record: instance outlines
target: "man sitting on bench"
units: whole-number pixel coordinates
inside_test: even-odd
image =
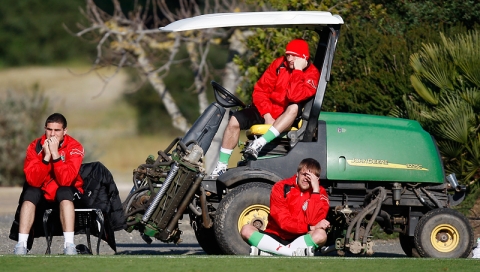
[[[255,85],[252,96],[253,102],[251,107],[233,113],[225,130],[220,151],[219,160],[211,175],[213,178],[217,177],[225,172],[227,168],[229,159],[234,149],[238,142],[240,130],[247,129],[256,124],[271,124],[270,129],[261,137],[254,140],[246,149],[243,155],[255,159],[258,157],[258,153],[263,147],[267,143],[273,140],[282,132],[286,131],[291,127],[302,108],[302,104],[316,93],[317,85],[320,74],[316,67],[309,62],[310,55],[307,41],[300,39],[294,39],[287,44],[285,55],[278,58],[273,61]]]
[[[76,140],[67,134],[67,122],[64,116],[59,113],[54,113],[47,118],[45,124],[45,134],[41,137],[35,140],[28,146],[24,166],[26,181],[20,199],[21,203],[18,242],[15,247],[14,252],[15,255],[23,255],[27,254],[27,243],[34,220],[37,206],[42,201],[55,202],[59,203],[60,219],[62,226],[65,240],[64,245],[64,255],[76,255],[77,251],[74,242],[75,213],[73,201],[75,193],[81,195],[83,192],[83,181],[79,174],[79,170],[84,156],[84,150],[81,144]]]

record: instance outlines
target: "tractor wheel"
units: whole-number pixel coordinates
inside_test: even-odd
[[[414,243],[414,237],[399,233],[399,239],[401,247],[405,254],[409,257],[420,257]]]
[[[243,225],[247,224],[251,224],[261,230],[265,229],[268,222],[268,218],[270,202],[271,185],[257,182],[252,182],[241,185],[229,192],[221,201],[216,212],[214,227],[218,244],[225,254],[236,255],[249,255],[249,245],[241,238],[240,231]]]
[[[217,243],[213,226],[209,228],[204,228],[202,220],[202,216],[198,216],[190,212],[190,224],[193,230],[194,230],[195,236],[199,244],[206,253],[210,255],[220,255],[223,253]]]
[[[430,211],[422,217],[420,219],[415,229],[414,242],[420,256],[424,257],[443,258],[465,258],[470,255],[474,242],[473,231],[467,219],[462,214],[455,210],[447,208],[441,208]]]

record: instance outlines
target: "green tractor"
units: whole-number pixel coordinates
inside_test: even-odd
[[[441,158],[434,139],[415,121],[388,117],[343,113],[321,112],[322,105],[343,20],[340,16],[318,11],[283,11],[212,14],[179,20],[160,29],[171,32],[223,27],[287,27],[311,30],[320,36],[313,63],[321,72],[316,95],[306,103],[301,116],[301,126],[284,134],[263,148],[257,160],[243,160],[216,179],[209,178],[204,168],[203,156],[207,151],[218,129],[228,108],[245,107],[245,104],[216,82],[212,82],[217,102],[212,103],[198,119],[184,137],[176,139],[164,150],[158,151],[158,158],[150,157],[134,171],[132,191],[124,202],[124,209],[127,216],[127,231],[138,231],[148,244],[153,238],[166,242],[179,242],[181,234],[177,222],[187,213],[199,244],[208,254],[225,254],[248,255],[250,246],[240,237],[239,231],[244,224],[251,224],[260,229],[265,229],[268,219],[270,189],[275,182],[291,176],[302,159],[310,157],[319,161],[322,167],[321,184],[329,194],[331,208],[327,219],[331,222],[328,241],[319,254],[324,254],[336,250],[338,254],[373,254],[372,228],[375,221],[388,234],[398,232],[401,246],[407,256],[446,258],[466,257],[470,255],[474,241],[472,229],[467,219],[451,207],[460,204],[465,196],[465,187],[458,184],[454,174],[445,176]],[[259,134],[259,128],[251,131]]]

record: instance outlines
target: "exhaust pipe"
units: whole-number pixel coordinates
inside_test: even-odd
[[[459,185],[458,181],[456,177],[455,173],[449,174],[451,175],[446,176],[446,178],[450,185],[452,189],[453,189],[458,192],[464,191],[466,190],[466,186],[464,185]]]

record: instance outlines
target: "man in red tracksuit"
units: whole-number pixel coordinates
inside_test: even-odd
[[[272,254],[290,256],[313,256],[314,250],[324,245],[327,239],[326,229],[330,227],[330,223],[325,219],[329,209],[329,202],[328,197],[324,188],[320,186],[319,178],[321,169],[318,162],[310,157],[301,161],[298,167],[296,175],[292,177],[278,182],[273,186],[270,198],[270,213],[268,219],[268,223],[265,231],[259,231],[257,228],[250,224],[243,226],[241,232],[242,238],[252,245],[250,255],[259,255],[259,250]]]
[[[21,208],[20,213],[18,242],[14,250],[15,255],[23,255],[27,253],[27,240],[34,221],[36,208],[41,201],[55,202],[59,202],[60,219],[64,233],[65,240],[64,247],[64,253],[67,255],[77,255],[76,247],[73,241],[74,235],[75,214],[73,201],[76,194],[81,195],[83,192],[83,181],[79,174],[79,170],[84,156],[84,150],[81,144],[73,138],[67,135],[67,122],[64,116],[58,113],[54,113],[48,117],[45,123],[45,134],[41,137],[35,140],[28,146],[24,166],[24,172],[26,177],[26,181],[21,196]]]
[[[261,137],[257,139],[245,150],[244,155],[256,159],[259,152],[265,144],[276,138],[280,133],[285,131],[291,127],[302,108],[304,102],[315,95],[320,74],[317,68],[308,61],[310,57],[308,44],[305,40],[299,39],[294,39],[287,44],[286,48],[285,55],[278,58],[273,61],[255,85],[252,96],[254,104],[250,107],[233,113],[225,130],[219,156],[219,160],[211,175],[213,177],[217,177],[225,172],[227,168],[228,162],[234,148],[238,142],[240,130],[247,129],[256,124],[268,124],[272,125],[268,131]]]

